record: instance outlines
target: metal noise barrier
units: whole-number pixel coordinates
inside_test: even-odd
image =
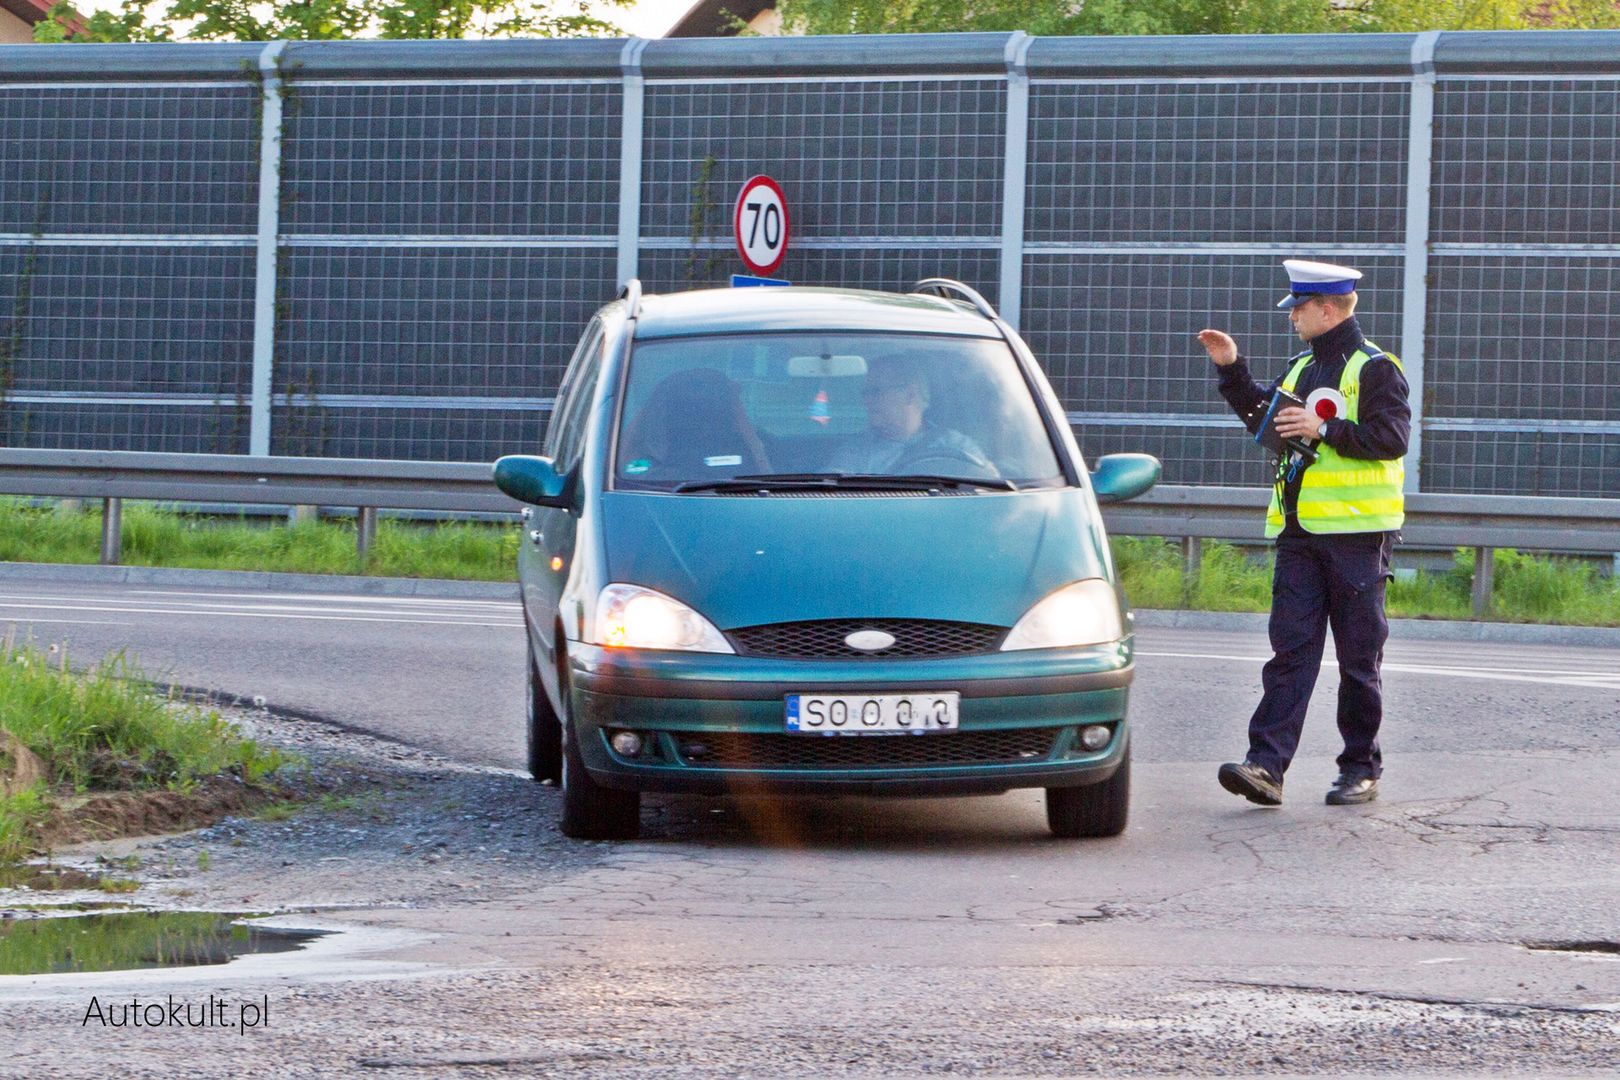
[[[104,499],[103,563],[118,562],[121,500],[356,507],[359,519],[357,538],[362,557],[375,531],[375,509],[417,509],[450,512],[519,512],[521,505],[494,488],[489,464],[98,451],[0,449],[0,492],[14,495]],[[1496,547],[1591,555],[1620,553],[1620,500],[1435,494],[1408,494],[1402,542],[1415,546],[1476,549],[1475,612],[1483,616],[1489,607],[1491,553]],[[1107,530],[1116,535],[1182,538],[1192,570],[1202,539],[1260,542],[1268,488],[1160,486],[1131,501],[1102,507]]]

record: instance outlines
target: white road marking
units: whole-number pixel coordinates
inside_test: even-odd
[[[62,607],[78,610],[101,610],[109,612],[142,612],[157,604],[165,605],[165,614],[177,611],[200,613],[261,612],[290,612],[337,616],[342,615],[377,617],[390,621],[402,615],[413,615],[442,621],[448,624],[476,624],[476,620],[518,616],[517,604],[480,606],[457,610],[418,605],[392,607],[366,606],[346,597],[285,597],[290,603],[241,603],[216,598],[211,600],[174,599],[159,593],[142,594],[141,600],[118,596],[49,595],[0,592],[0,607],[35,607],[43,609]],[[257,600],[263,598],[240,593],[243,598]]]
[[[502,621],[472,621],[468,619],[391,617],[380,615],[354,615],[231,610],[226,608],[204,609],[129,607],[110,608],[69,604],[40,604],[0,602],[0,608],[12,608],[43,611],[113,612],[164,615],[179,615],[323,621],[345,621],[387,623],[413,625],[515,628],[523,626],[521,618]]]
[[[1551,671],[1535,675],[1474,668],[1415,665],[1385,662],[1382,666],[1383,672],[1398,672],[1439,676],[1566,686],[1575,685],[1590,688],[1620,688],[1620,673],[1610,675],[1587,671]],[[1138,656],[1236,661],[1263,664],[1269,661],[1269,656],[1168,652],[1137,650]],[[1337,661],[1325,655],[1321,666],[1337,668]]]
[[[164,589],[138,590],[128,590],[129,595],[148,597],[199,597],[216,600],[231,599],[246,599],[262,601],[338,602],[389,605],[455,606],[504,608],[517,605],[517,599],[486,599],[306,593],[244,592],[200,592]]]

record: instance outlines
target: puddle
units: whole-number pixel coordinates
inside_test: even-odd
[[[326,932],[258,927],[247,921],[262,915],[203,912],[135,912],[78,914],[70,910],[50,912],[35,908],[0,921],[0,975],[88,972],[227,964],[239,956],[295,951]]]
[[[35,891],[56,891],[87,890],[99,888],[103,879],[101,875],[69,867],[51,865],[21,864],[0,866],[0,889],[27,889]]]

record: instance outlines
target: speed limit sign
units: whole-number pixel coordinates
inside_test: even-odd
[[[785,197],[780,187],[769,176],[757,175],[745,182],[737,198],[734,216],[734,227],[739,255],[749,269],[758,274],[769,274],[778,268],[784,259],[789,239],[789,218]]]

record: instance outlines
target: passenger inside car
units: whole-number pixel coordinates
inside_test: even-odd
[[[769,456],[747,413],[737,385],[724,374],[709,367],[678,371],[659,381],[627,426],[620,455],[623,475],[656,479],[664,475],[685,477],[706,474],[757,474],[771,471]]]

